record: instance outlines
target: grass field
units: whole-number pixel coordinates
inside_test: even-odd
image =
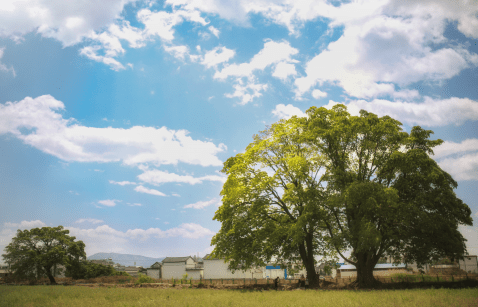
[[[277,306],[421,306],[478,306],[478,289],[456,289],[399,290],[363,291],[338,290],[332,291],[313,290],[279,291],[251,291],[229,290],[193,289],[109,288],[91,288],[76,286],[0,286],[0,306],[126,306]]]

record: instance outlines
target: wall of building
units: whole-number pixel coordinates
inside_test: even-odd
[[[185,264],[186,263],[183,262],[179,263],[163,263],[162,270],[162,278],[165,279],[169,279],[173,278],[177,279],[181,279],[183,275],[187,273],[185,269]]]
[[[379,270],[374,270],[373,273],[374,276],[386,277],[391,276],[394,274],[406,274],[408,270],[404,269],[400,268],[400,269]],[[341,271],[340,273],[340,277],[343,278],[357,277],[357,272],[356,270],[350,271],[346,270],[348,271]]]
[[[459,260],[459,268],[468,273],[478,273],[477,258],[477,256],[465,256],[464,260]]]
[[[281,279],[284,279],[285,277],[285,270],[283,269],[268,269],[266,268],[263,273],[263,278],[267,278],[274,279],[278,277]]]
[[[253,274],[253,270],[247,270],[244,272],[241,270],[237,270],[233,273],[228,268],[228,264],[221,259],[209,260],[204,259],[204,279],[219,279],[224,278],[222,279],[245,278],[262,278],[262,272],[260,276],[257,274]]]
[[[188,275],[188,279],[192,278],[194,280],[204,279],[204,277],[203,270],[187,270],[186,272]]]
[[[160,279],[161,278],[160,273],[160,269],[154,269],[148,268],[147,270],[147,274],[148,276],[156,279]]]

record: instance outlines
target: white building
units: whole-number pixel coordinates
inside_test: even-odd
[[[157,279],[160,279],[161,277],[161,263],[157,262],[152,265],[151,266],[151,267],[146,269],[147,273],[147,276]]]
[[[249,279],[256,278],[262,278],[264,272],[260,269],[251,269],[243,271],[244,270],[237,270],[233,272],[228,268],[228,263],[224,259],[214,258],[211,257],[209,253],[203,258],[204,268],[204,278],[209,279],[228,279],[245,278]]]
[[[275,266],[269,265],[267,266],[266,266],[263,274],[263,278],[267,278],[274,279],[278,277],[281,279],[283,279],[287,278],[287,270],[285,269],[283,269],[279,266]]]
[[[186,278],[199,279],[204,278],[203,270],[204,271],[202,259],[199,258],[195,259],[190,256],[185,257],[166,257],[162,262],[162,275],[161,273],[163,279],[172,279],[170,278],[178,279],[182,279],[183,275],[187,274],[189,276]]]
[[[466,255],[463,260],[459,260],[459,265],[460,269],[468,273],[478,273],[477,260],[477,256],[475,255]]]
[[[373,276],[389,276],[393,274],[400,273],[405,273],[407,272],[405,264],[396,264],[386,263],[384,264],[376,264],[373,271]],[[337,269],[337,273],[336,277],[343,278],[357,277],[357,271],[355,265],[342,265]]]

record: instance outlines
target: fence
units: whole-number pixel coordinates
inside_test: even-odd
[[[383,283],[411,282],[451,282],[463,280],[478,280],[478,274],[471,274],[449,275],[422,275],[402,274],[398,274],[395,276],[386,277],[378,276],[374,276],[375,279]],[[326,281],[335,283],[340,284],[346,284],[351,283],[357,280],[356,277],[345,277],[343,278],[325,278]]]
[[[176,284],[189,284],[196,285],[201,283],[207,285],[256,285],[254,284],[261,285],[274,285],[274,279],[239,278],[233,279],[206,279],[159,279],[159,283]],[[280,279],[280,284],[283,285],[293,284],[297,284],[298,279]]]

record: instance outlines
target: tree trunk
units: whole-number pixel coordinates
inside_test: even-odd
[[[44,267],[44,268],[46,272],[47,277],[49,278],[50,282],[51,285],[55,285],[57,284],[51,271],[51,267]]]
[[[313,236],[310,232],[306,235],[305,242],[307,244],[299,244],[299,251],[304,265],[306,269],[308,282],[310,287],[315,287],[319,285],[319,279],[315,271],[315,266],[312,242],[313,244]]]
[[[373,275],[373,271],[377,261],[373,259],[372,255],[368,253],[357,253],[357,263],[356,267],[357,271],[357,284],[359,288],[370,288],[376,286],[379,282],[375,279]]]

